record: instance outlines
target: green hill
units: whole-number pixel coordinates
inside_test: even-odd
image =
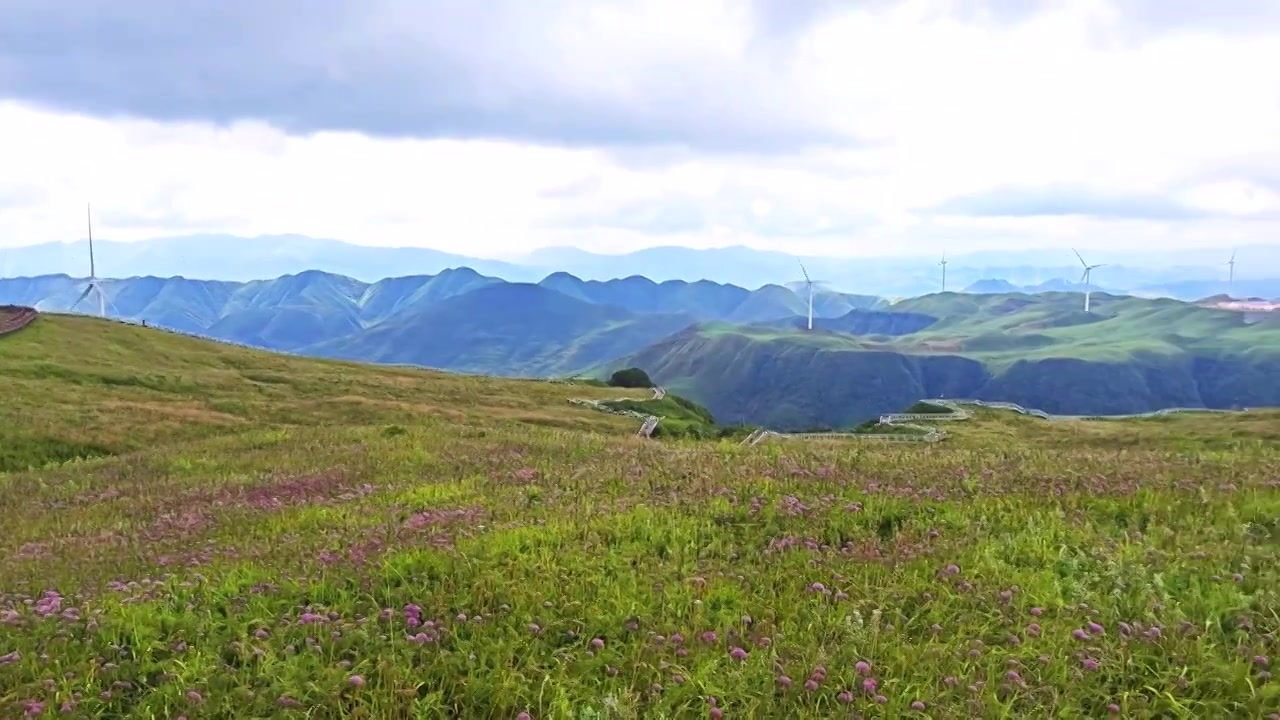
[[[684,330],[645,349],[604,365],[597,373],[624,366],[640,366],[660,383],[707,406],[716,416],[727,422],[752,421],[780,429],[850,426],[929,397],[974,398],[1012,402],[1058,414],[1129,414],[1171,407],[1223,408],[1280,405],[1280,322],[1246,323],[1243,314],[1172,301],[1095,295],[1095,310],[1087,315],[1075,306],[1080,295],[965,295],[946,293],[898,302],[888,311],[858,311],[817,324],[813,333],[775,324],[748,326],[704,324]]]
[[[0,365],[4,402],[0,404],[0,472],[80,457],[127,454],[146,450],[156,443],[190,441],[229,433],[335,425],[350,426],[395,423],[514,423],[634,434],[637,422],[568,404],[570,397],[646,399],[651,393],[580,385],[480,379],[468,376],[295,357],[219,344],[152,329],[75,316],[42,315],[28,329],[0,337]]]
[[[937,445],[779,440],[753,447],[730,441],[645,442],[630,419],[568,403],[571,398],[647,400],[648,391],[458,375],[275,355],[90,318],[43,315],[22,331],[0,335],[0,524],[0,717],[167,718],[585,718],[700,717],[825,719],[848,712],[871,717],[1266,717],[1280,698],[1273,680],[1279,501],[1280,417],[1258,413],[1136,421],[1050,422],[982,410]]]

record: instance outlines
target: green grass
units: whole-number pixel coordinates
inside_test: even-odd
[[[570,405],[567,398],[647,398],[649,391],[628,391],[577,384],[507,380],[306,359],[205,342],[159,331],[71,316],[43,316],[29,328],[0,339],[0,378],[4,379],[3,421],[0,425],[0,471],[38,467],[74,457],[129,453],[148,449],[156,443],[194,440],[266,427],[355,426],[394,423],[479,423],[508,427],[532,424],[556,428],[621,432],[635,427],[634,421]]]
[[[1279,415],[1266,413],[1144,421],[1053,423],[986,410],[948,426],[949,440],[936,446],[830,443],[647,442],[634,437],[634,420],[571,405],[568,397],[617,398],[625,392],[582,385],[491,380],[273,356],[82,318],[42,317],[28,330],[0,340],[0,375],[8,380],[0,413],[5,440],[26,423],[57,441],[105,448],[113,455],[0,474],[0,717],[19,717],[28,702],[44,703],[47,718],[69,702],[73,717],[304,718],[695,718],[712,716],[712,704],[730,718],[1106,718],[1110,704],[1125,718],[1263,717],[1280,707],[1280,685],[1272,679],[1280,624]],[[1091,621],[1104,629],[1076,639]]]
[[[744,437],[751,430],[737,427],[723,427],[717,426],[715,419],[706,409],[680,396],[668,393],[662,400],[633,400],[629,399],[608,401],[602,404],[608,407],[619,410],[625,410],[663,418],[652,435],[660,439],[683,438],[704,440],[718,438]]]
[[[878,420],[871,420],[858,425],[849,431],[851,434],[878,435],[927,435],[930,431],[927,426],[916,424],[880,424]]]

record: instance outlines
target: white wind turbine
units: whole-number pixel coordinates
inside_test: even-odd
[[[1088,265],[1083,259],[1077,251],[1073,247],[1073,252],[1077,257],[1084,268],[1081,281],[1085,286],[1084,312],[1088,313],[1090,309],[1091,287],[1091,283],[1090,279],[1092,270],[1104,266],[1105,264]]]
[[[1234,280],[1234,268],[1236,261],[1236,251],[1234,248],[1230,260],[1226,263],[1229,268],[1228,295],[1230,296]]]
[[[72,312],[91,293],[96,293],[98,304],[98,315],[105,318],[106,299],[100,282],[96,276],[96,271],[93,248],[91,216],[91,209],[87,204],[88,235],[90,268],[90,275],[85,290],[71,307]]]
[[[946,293],[946,267],[948,263],[946,259],[945,250],[939,264],[942,270],[942,292]]]
[[[807,330],[813,330],[813,314],[814,292],[815,285],[823,281],[815,281],[811,279],[806,270],[803,263],[799,263],[804,276],[807,293]]]

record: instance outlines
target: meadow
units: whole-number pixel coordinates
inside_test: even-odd
[[[1279,718],[1280,606],[1280,412],[1124,421],[1050,423],[988,410],[947,426],[948,439],[938,445],[784,441],[744,447],[734,441],[640,440],[633,420],[570,404],[573,397],[645,399],[649,393],[575,384],[488,379],[270,355],[86,318],[41,316],[31,327],[0,338],[0,444],[7,462],[0,474],[0,717],[195,718]]]

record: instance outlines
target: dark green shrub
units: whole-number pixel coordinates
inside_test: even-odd
[[[608,385],[613,387],[630,388],[650,388],[654,387],[654,383],[644,370],[632,367],[616,371],[610,377],[608,381]]]

